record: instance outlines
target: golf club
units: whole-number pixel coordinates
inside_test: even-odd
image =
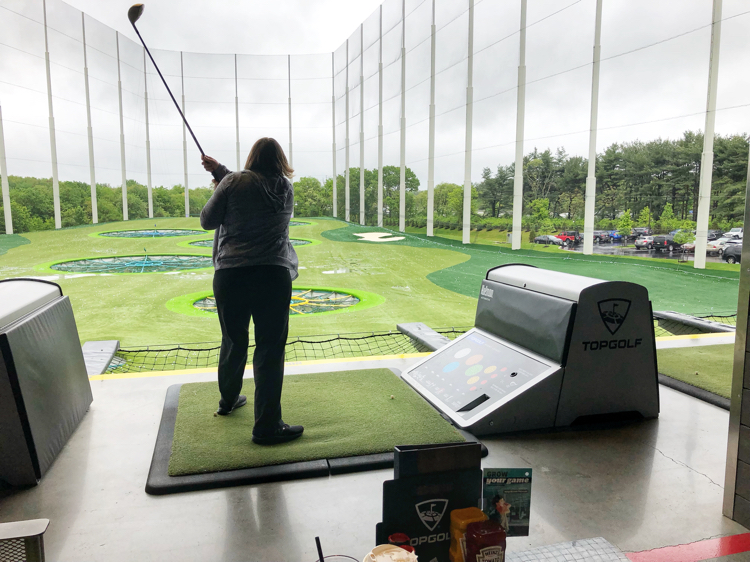
[[[197,139],[172,93],[158,66],[155,61],[144,41],[135,24],[144,12],[144,4],[133,4],[128,11],[128,18],[145,49],[150,59],[157,71],[170,96],[182,118],[201,154],[205,156],[205,153],[201,147]]]

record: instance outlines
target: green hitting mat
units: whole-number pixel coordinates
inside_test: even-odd
[[[458,442],[468,439],[449,423],[429,404],[387,368],[289,376],[285,377],[282,398],[283,417],[286,423],[305,425],[305,434],[296,441],[273,446],[261,446],[252,443],[254,383],[252,379],[245,379],[242,393],[248,395],[248,405],[236,410],[230,416],[213,416],[220,399],[216,382],[176,385],[169,388],[146,490],[149,494],[158,494],[333,474],[392,466],[394,446]]]

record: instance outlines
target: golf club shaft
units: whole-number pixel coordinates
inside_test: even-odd
[[[201,154],[205,156],[205,154],[187,120],[173,94],[154,59],[134,23],[132,25],[152,63],[156,69],[171,98],[174,103],[193,139]]]

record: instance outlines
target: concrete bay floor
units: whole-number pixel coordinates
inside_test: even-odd
[[[48,560],[61,561],[268,561],[311,562],[317,558],[313,537],[320,536],[326,553],[347,554],[359,559],[373,546],[375,525],[381,518],[382,481],[392,478],[392,470],[387,470],[157,497],[146,495],[144,488],[167,386],[177,383],[214,380],[214,372],[92,381],[94,404],[39,486],[24,490],[0,490],[0,522],[44,517],[52,520],[45,538]],[[532,467],[534,472],[530,537],[509,539],[508,548],[516,551],[564,541],[601,536],[624,551],[639,551],[747,531],[721,514],[728,418],[726,411],[662,386],[660,419],[612,429],[591,429],[483,439],[491,454],[482,462],[484,467]],[[416,359],[394,359],[383,361],[288,366],[287,374],[388,366],[402,368]],[[294,423],[294,412],[285,412],[285,421]]]

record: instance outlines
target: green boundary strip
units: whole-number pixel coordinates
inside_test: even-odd
[[[4,254],[8,251],[17,247],[24,245],[30,244],[32,242],[30,240],[24,237],[17,234],[2,234],[0,237],[0,255]]]
[[[317,286],[313,287],[305,286],[294,286],[292,290],[317,290],[337,292],[351,295],[359,299],[358,303],[350,307],[344,309],[299,315],[290,316],[290,318],[301,317],[348,313],[362,310],[382,304],[387,300],[380,295],[367,291]],[[199,309],[194,306],[195,302],[204,298],[213,296],[213,291],[203,291],[179,296],[169,300],[165,304],[166,308],[173,312],[186,315],[207,318],[217,318],[216,313],[204,311]]]
[[[196,249],[200,249],[204,250],[209,247],[203,247],[192,245],[191,244],[203,240],[182,240],[176,244],[181,247]],[[289,239],[304,240],[310,243],[305,245],[300,246],[296,246],[295,249],[305,247],[321,244],[321,241],[315,239],[297,236],[294,236]],[[212,238],[202,239],[205,240],[212,240]]]
[[[124,254],[120,255],[102,255],[90,257],[64,259],[37,265],[33,268],[37,271],[58,275],[68,273],[76,273],[74,272],[66,272],[63,270],[52,269],[52,266],[59,264],[66,263],[90,260],[95,260],[130,257],[143,257],[145,254]],[[204,254],[196,253],[192,254],[161,252],[153,254],[153,256],[171,256],[194,257],[211,257]],[[107,275],[140,275],[162,273],[167,272],[121,273],[107,273]],[[177,271],[196,271],[213,270],[213,264],[212,266],[201,268],[194,268],[179,270]],[[93,273],[98,275],[99,273]]]
[[[142,230],[147,230],[149,229],[129,228],[125,228],[121,229],[118,229],[96,232],[87,235],[91,237],[110,239],[119,237],[114,237],[102,236],[105,234],[119,232],[134,232]],[[189,231],[198,231],[199,229],[169,228],[158,228],[158,227],[152,230],[156,230]],[[194,238],[207,235],[208,231],[203,232],[205,233],[188,235],[179,238]],[[122,239],[129,239],[140,240],[148,238],[148,237],[122,237]],[[150,237],[151,239],[161,239],[170,238],[172,237]]]

